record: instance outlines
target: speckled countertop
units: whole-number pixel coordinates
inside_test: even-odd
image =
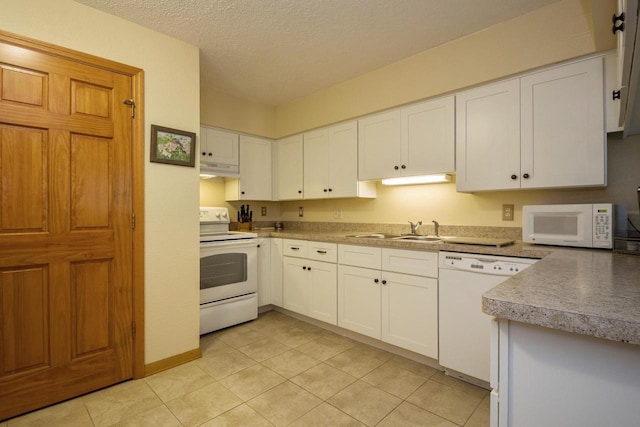
[[[487,292],[483,298],[483,312],[501,318],[633,344],[640,344],[640,257],[599,250],[555,250],[539,262]]]
[[[539,262],[487,292],[483,298],[483,311],[496,317],[633,344],[640,344],[640,257],[600,250],[557,248],[530,245],[517,242],[513,245],[500,248],[446,243],[431,243],[346,237],[362,231],[287,230],[282,232],[258,231],[259,235],[285,238],[324,241],[345,244],[366,245],[437,252],[447,251],[531,258],[541,258]]]

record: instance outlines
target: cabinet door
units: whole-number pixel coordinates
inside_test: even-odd
[[[240,171],[239,196],[240,200],[271,200],[272,196],[271,191],[272,187],[271,180],[272,175],[271,166],[272,162],[271,155],[271,141],[264,139],[242,135],[240,138]]]
[[[438,358],[438,310],[437,302],[438,292],[436,279],[382,271],[382,340],[389,343],[427,356],[436,359]]]
[[[328,164],[328,188],[329,196],[334,198],[355,197],[359,196],[358,179],[358,125],[356,121],[352,121],[341,125],[333,126],[328,129],[328,139],[329,143],[328,150],[329,159]]]
[[[277,179],[278,199],[283,200],[303,199],[303,135],[295,135],[290,137],[277,141],[278,150],[277,167]]]
[[[283,240],[280,238],[271,238],[271,268],[270,272],[271,276],[271,304],[281,307],[283,306]]]
[[[520,87],[518,78],[465,91],[456,95],[456,177],[458,191],[472,191],[510,189],[520,188]]]
[[[218,163],[230,165],[239,165],[239,159],[238,134],[235,133],[207,127],[201,127],[201,162],[208,163]]]
[[[401,123],[400,116],[400,109],[391,111],[367,117],[358,121],[358,142],[359,164],[359,180],[372,180],[400,176],[402,168],[400,153]]]
[[[258,306],[262,306],[271,304],[271,292],[272,288],[271,277],[271,249],[270,238],[258,238],[258,252],[257,256],[258,264]]]
[[[303,137],[304,139],[304,172],[304,199],[312,199],[325,198],[329,196],[329,184],[328,173],[329,169],[328,162],[328,153],[329,145],[327,128],[323,128],[314,131],[305,133]]]
[[[380,272],[376,270],[340,265],[338,265],[338,326],[378,339],[381,337],[381,305],[380,282]]]
[[[310,279],[307,274],[307,260],[300,258],[294,258],[285,256],[283,259],[283,296],[284,308],[302,314],[306,315],[308,311],[308,297],[310,293]]]
[[[570,187],[606,185],[605,155],[606,151],[604,124],[603,75],[603,58],[599,57],[543,71],[525,76],[521,80],[522,114],[522,130],[521,141],[522,151],[521,188],[531,188]]]
[[[307,315],[311,317],[333,325],[337,325],[337,268],[336,264],[332,263],[313,261],[307,261],[307,272],[310,277],[306,279],[310,282],[309,306]]]
[[[406,165],[406,169],[401,170],[403,176],[410,176],[451,172],[455,172],[455,105],[453,96],[450,96],[425,102],[401,109],[401,127],[402,131],[401,148],[402,164]]]

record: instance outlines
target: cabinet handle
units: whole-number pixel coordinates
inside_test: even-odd
[[[516,180],[517,179],[517,175],[513,174],[512,173],[511,178],[512,180]]]
[[[374,279],[374,283],[379,283],[379,279],[375,278],[377,279]]]
[[[612,91],[612,100],[617,100],[621,99],[621,90],[616,90]]]
[[[617,16],[614,14],[612,17],[612,21],[613,25],[612,30],[613,34],[615,35],[617,31],[619,31],[624,32],[625,28],[625,15],[623,11],[621,14]],[[617,24],[618,21],[620,21],[620,24]]]
[[[402,170],[403,169],[406,169],[406,165],[401,165]]]
[[[394,165],[394,169],[397,170],[400,168],[396,165],[395,167]]]
[[[297,251],[301,248],[297,247],[292,247],[289,249]]]
[[[382,284],[385,285],[387,284],[387,281],[386,280],[382,280]]]
[[[317,253],[320,254],[327,254],[327,251],[321,250],[317,250]]]
[[[523,173],[523,178],[527,179],[531,176],[527,173],[525,173],[524,175]]]

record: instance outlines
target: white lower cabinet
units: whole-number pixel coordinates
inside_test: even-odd
[[[337,325],[337,270],[335,261],[336,255],[336,245],[331,243],[315,242],[285,239],[283,245],[284,249],[283,266],[283,307],[287,309],[333,325]]]
[[[258,240],[258,253],[257,257],[258,267],[258,306],[264,306],[272,303],[272,281],[271,270],[272,266],[271,257],[271,238],[260,237]]]
[[[415,352],[436,359],[438,358],[437,253],[346,245],[338,245],[338,326]],[[383,267],[400,271],[381,270]],[[416,272],[433,276],[417,275]]]
[[[271,250],[270,257],[271,267],[270,271],[271,283],[271,304],[276,306],[283,307],[283,238],[271,238],[271,245],[270,243]]]

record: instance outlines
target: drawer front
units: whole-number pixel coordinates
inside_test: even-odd
[[[381,248],[352,245],[338,245],[338,258],[339,264],[366,268],[377,269],[381,269]]]
[[[321,242],[309,241],[307,248],[307,258],[309,259],[328,262],[335,263],[337,262],[337,244],[333,243]]]
[[[283,250],[283,255],[287,256],[298,257],[306,258],[308,250],[308,242],[304,240],[284,239],[283,242],[284,249]]]
[[[382,270],[387,271],[409,274],[437,278],[438,276],[438,252],[429,252],[382,248]]]

